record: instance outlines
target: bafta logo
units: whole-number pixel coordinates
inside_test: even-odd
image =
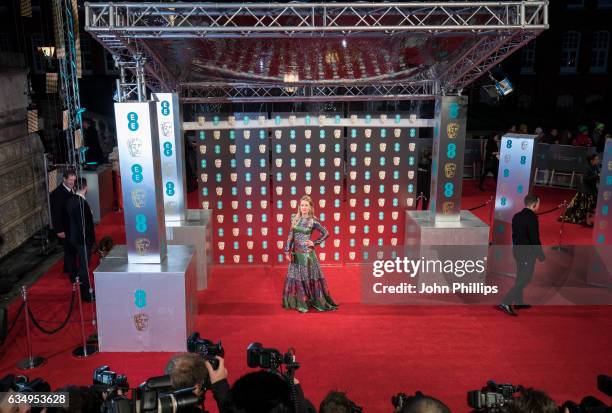
[[[142,142],[137,138],[129,138],[127,142],[129,154],[133,157],[140,157],[142,153]]]
[[[341,131],[339,129],[335,129],[333,133],[335,139],[339,139],[341,136]]]
[[[392,214],[392,218],[393,220],[397,220],[399,215],[399,212],[397,211],[393,211]]]
[[[455,177],[456,168],[456,164],[454,163],[446,163],[444,169],[445,173],[445,177],[448,179],[451,179]]]
[[[414,142],[410,142],[412,143],[409,143],[409,150],[410,152],[414,152],[416,148],[416,144]]]
[[[310,195],[312,191],[312,186],[306,186],[305,189],[305,193],[308,195]]]
[[[137,238],[135,241],[135,245],[137,254],[141,256],[145,256],[149,251],[150,247],[150,240],[147,238]]]
[[[224,221],[224,215],[217,215],[217,219],[218,223],[223,223]]]
[[[335,212],[333,215],[334,221],[336,221],[336,222],[340,220],[340,214],[339,212]]]
[[[216,168],[218,169],[221,168],[222,164],[222,160],[220,159],[215,159],[214,163]]]
[[[161,124],[162,136],[165,137],[169,137],[171,136],[172,128],[172,123],[170,122],[162,122]]]
[[[391,241],[391,245],[395,247],[396,245],[397,247],[398,239],[396,238],[392,238]]]
[[[282,167],[282,163],[283,163],[282,159],[278,158],[280,159],[275,159],[275,164],[277,168],[281,168]]]
[[[246,188],[245,186],[245,193],[247,196],[251,196],[252,192],[252,188],[251,186],[247,186]]]
[[[318,254],[320,255],[319,256],[321,261],[325,261],[326,257],[326,253],[322,252]]]
[[[263,236],[267,236],[268,234],[268,228],[266,227],[262,227],[261,230],[261,232]]]
[[[454,202],[450,201],[443,203],[442,213],[445,215],[451,214],[453,212],[454,206]]]
[[[232,234],[235,238],[236,237],[238,236],[240,231],[239,232],[239,228],[232,228]]]
[[[240,262],[240,255],[233,255],[233,262],[237,264]]]
[[[215,130],[214,132],[213,130],[213,137],[215,140],[219,140],[220,138],[220,132],[219,130]]]
[[[258,116],[258,121],[260,126],[264,126],[265,125],[266,117],[264,116]]]
[[[245,159],[244,160],[244,165],[246,168],[250,168],[251,166],[252,160],[249,158]]]
[[[277,248],[278,249],[280,250],[283,249],[283,241],[280,241],[280,240],[276,242]]]
[[[297,146],[294,144],[290,144],[289,148],[291,153],[295,153],[296,151]]]
[[[233,127],[235,124],[236,120],[235,116],[228,116],[228,121],[229,125]]]
[[[357,115],[351,115],[350,118],[351,123],[354,124],[356,123],[358,119]]]
[[[137,331],[142,332],[147,330],[149,325],[149,317],[147,314],[143,313],[136,313],[138,314],[134,314],[133,318],[135,327]]]
[[[218,242],[218,249],[222,251],[224,250],[225,246],[225,242]]]
[[[364,164],[369,167],[371,164],[371,157],[365,157],[364,160]]]
[[[290,125],[294,126],[296,122],[296,116],[294,115],[290,115],[289,117],[289,121]]]
[[[521,143],[521,150],[525,151],[526,150],[528,146],[528,142],[524,141],[522,142]]]
[[[326,200],[324,199],[320,199],[319,202],[319,207],[321,208],[325,208],[326,204]]]
[[[295,172],[290,172],[290,180],[293,182],[295,182],[297,177],[297,173]]]
[[[393,157],[393,165],[395,166],[399,166],[400,162],[400,157]]]
[[[368,247],[370,243],[370,242],[369,238],[364,238],[362,241],[363,245],[366,247]]]
[[[222,187],[218,187],[217,186],[216,191],[217,196],[222,196],[223,190],[223,188]]]
[[[267,177],[267,173],[263,172],[262,171],[259,175],[260,179],[261,182],[265,182]]]
[[[318,117],[318,121],[320,125],[324,125],[326,121],[326,117],[325,115],[321,115]]]
[[[386,172],[384,171],[379,171],[378,174],[380,180],[384,180],[386,176]]]
[[[355,171],[350,171],[349,174],[349,176],[351,180],[355,180],[357,176],[357,172]]]
[[[414,204],[414,198],[407,198],[407,205],[408,207],[412,207]]]
[[[377,259],[382,260],[384,256],[384,252],[382,251],[377,251],[376,253]]]
[[[393,134],[395,138],[399,138],[401,135],[401,129],[397,128],[395,129],[394,130]]]
[[[276,214],[276,221],[280,223],[284,222],[283,221],[283,214],[279,213],[280,214]]]
[[[349,252],[349,256],[350,260],[354,260],[356,256],[356,253],[354,251],[350,251],[352,252]]]
[[[364,185],[364,192],[369,194],[370,192],[371,187],[368,183],[367,185]]]
[[[321,181],[325,181],[326,175],[326,173],[324,172],[319,172],[318,176]]]
[[[311,137],[312,131],[310,129],[306,129],[305,132],[305,137],[306,139],[310,139]]]
[[[450,122],[447,126],[447,135],[449,139],[453,139],[457,138],[459,130],[459,124],[454,122]]]
[[[177,203],[174,201],[170,201],[166,203],[165,207],[167,212],[171,212],[172,213],[177,211],[178,207]]]
[[[415,171],[414,170],[410,170],[409,172],[408,170],[408,177],[410,180],[414,179],[415,173]]]
[[[164,162],[162,165],[162,174],[165,176],[171,175],[174,171],[174,167],[173,163],[168,162]]]
[[[333,244],[335,248],[338,248],[340,245],[340,240],[338,239],[334,239]]]
[[[608,161],[607,166],[608,171],[612,171],[612,161]]]
[[[310,158],[306,158],[304,159],[305,165],[308,168],[310,168],[312,164],[312,159]]]
[[[260,153],[262,154],[266,152],[266,145],[264,144],[260,144],[258,147]]]
[[[340,194],[341,188],[341,186],[339,185],[335,185],[334,188],[334,192],[336,195]]]
[[[381,114],[380,117],[380,121],[383,125],[387,120],[387,115],[385,114]]]
[[[251,134],[250,130],[245,130],[243,133],[243,135],[245,140],[249,140],[250,138],[250,134]]]
[[[609,191],[604,191],[603,193],[603,197],[605,201],[606,201],[610,200],[611,194],[611,192]]]
[[[146,192],[142,189],[136,189],[131,191],[131,197],[132,203],[135,208],[144,208],[145,206],[146,196]]]
[[[378,233],[381,234],[384,232],[384,225],[378,225],[377,228]]]
[[[351,143],[350,146],[350,151],[354,153],[355,152],[357,151],[357,144],[355,143]]]
[[[262,261],[263,263],[267,263],[268,262],[268,258],[269,258],[268,254],[262,254]]]
[[[283,192],[283,188],[282,186],[278,186],[274,189],[276,190],[276,194],[279,196],[281,196]]]
[[[231,154],[235,154],[236,152],[236,145],[233,145],[233,144],[229,146],[229,150]]]
[[[349,198],[349,204],[353,209],[356,205],[357,200],[355,198],[351,198],[350,200]]]
[[[232,182],[236,182],[237,180],[237,173],[231,173],[230,176],[230,178]]]
[[[379,207],[384,207],[385,203],[385,199],[383,198],[378,198],[378,203]]]
[[[335,167],[339,167],[341,163],[341,158],[334,158],[334,161],[333,162]]]
[[[324,153],[326,149],[326,144],[320,144],[318,145],[319,151],[320,153]]]
[[[293,199],[290,201],[290,205],[292,209],[295,209],[297,206],[297,200]]]
[[[209,205],[210,205],[209,201],[203,201],[202,203],[202,207],[204,210],[208,210],[209,209]]]
[[[511,155],[510,154],[506,154],[504,157],[504,161],[505,163],[509,163],[511,159]]]
[[[207,150],[207,146],[205,145],[201,145],[199,146],[200,152],[203,155],[205,155]]]
[[[393,184],[392,187],[392,192],[394,193],[398,193],[399,191],[399,184]]]
[[[246,218],[247,223],[252,223],[253,218],[253,214],[248,214],[247,213]]]
[[[371,138],[372,132],[372,130],[368,128],[369,129],[365,129],[365,137],[367,138]]]
[[[281,139],[282,135],[282,131],[280,130],[275,130],[274,134],[276,139]]]
[[[370,212],[367,211],[363,213],[363,216],[364,220],[368,221],[370,218]]]
[[[232,201],[231,203],[232,209],[236,210],[237,208],[238,210],[238,201]]]
[[[198,116],[197,118],[197,122],[199,126],[204,126],[205,122],[205,117],[203,116]]]
[[[251,250],[253,249],[253,245],[254,245],[253,241],[247,241],[247,249]]]
[[[260,206],[262,210],[265,210],[267,207],[267,200],[263,200],[261,201],[260,202]]]

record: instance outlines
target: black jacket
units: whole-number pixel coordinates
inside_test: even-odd
[[[67,238],[70,243],[75,246],[92,246],[95,242],[95,232],[93,218],[90,208],[86,200],[81,196],[74,194],[67,200],[66,205],[69,221],[68,219]]]
[[[513,216],[512,223],[512,240],[515,253],[518,252],[526,258],[537,258],[544,259],[544,254],[539,235],[539,224],[537,215],[530,209],[525,208]]]
[[[62,183],[56,189],[51,192],[50,197],[51,218],[54,232],[56,233],[66,232],[68,218],[66,206],[67,201],[74,193],[66,189]]]

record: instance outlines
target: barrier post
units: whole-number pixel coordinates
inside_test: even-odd
[[[78,300],[80,319],[81,329],[82,345],[74,349],[72,353],[74,357],[81,358],[86,358],[98,352],[98,347],[94,344],[88,344],[87,339],[85,333],[85,324],[83,315],[82,300],[80,288],[80,280],[77,276],[75,282],[73,285],[73,289],[76,289]]]
[[[32,356],[32,345],[30,328],[29,319],[29,309],[27,291],[26,286],[22,286],[21,291],[22,297],[24,302],[25,318],[26,331],[27,349],[28,353],[27,358],[22,360],[17,363],[17,368],[21,370],[30,370],[38,367],[46,363],[46,359],[40,356]]]

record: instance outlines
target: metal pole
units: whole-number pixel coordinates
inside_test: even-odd
[[[26,329],[26,335],[28,355],[27,358],[22,360],[17,363],[17,368],[21,370],[30,370],[45,364],[46,360],[42,357],[32,355],[32,345],[30,328],[29,319],[29,307],[27,297],[27,291],[26,286],[22,286],[21,291],[22,296],[24,303],[24,313]]]
[[[76,358],[86,358],[98,352],[97,346],[93,344],[88,344],[85,333],[85,325],[83,313],[81,292],[80,287],[80,278],[76,277],[75,283],[73,285],[73,290],[76,290],[78,301],[79,308],[81,329],[82,345],[74,349],[72,353]]]

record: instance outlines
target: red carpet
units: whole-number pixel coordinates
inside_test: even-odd
[[[333,296],[341,306],[338,312],[301,314],[282,310],[280,304],[284,274],[283,269],[268,270],[261,267],[215,267],[212,272],[208,290],[200,294],[197,327],[202,336],[214,340],[222,339],[231,382],[246,372],[245,350],[249,342],[256,341],[283,351],[292,345],[302,366],[297,375],[304,387],[306,395],[317,405],[328,390],[342,389],[368,412],[391,412],[390,396],[395,393],[421,390],[441,398],[455,411],[467,411],[465,391],[479,388],[489,379],[545,389],[558,403],[568,399],[578,400],[589,393],[603,399],[596,391],[595,376],[601,373],[612,374],[612,307],[536,307],[524,312],[517,318],[511,318],[487,306],[420,307],[408,306],[366,306],[359,303],[359,268],[324,268]],[[162,374],[165,363],[170,355],[166,353],[142,353],[98,354],[86,360],[72,359],[71,350],[79,343],[80,333],[76,311],[69,326],[53,337],[34,332],[34,353],[48,358],[47,365],[28,373],[31,377],[44,377],[55,387],[68,383],[89,384],[94,367],[106,364],[119,373],[128,375],[130,384],[134,387],[149,376]],[[32,311],[41,320],[58,320],[65,316],[70,294],[69,281],[59,274],[59,263],[30,289]],[[26,354],[23,318],[0,350],[0,375],[15,372],[14,365]],[[542,237],[546,244],[556,244],[558,237],[557,213],[541,217]],[[120,243],[122,227],[119,214],[111,214],[98,229],[98,236],[110,234]],[[564,238],[566,243],[590,243],[590,229],[567,224]],[[479,193],[468,180],[465,190],[464,209],[476,206],[487,200],[493,192]],[[570,198],[573,192],[540,190],[543,200],[542,211]],[[489,211],[484,207],[476,213],[487,222]],[[209,394],[207,408],[216,412]],[[8,319],[13,320],[16,308],[14,303]],[[85,306],[85,317],[90,320],[90,306]]]

